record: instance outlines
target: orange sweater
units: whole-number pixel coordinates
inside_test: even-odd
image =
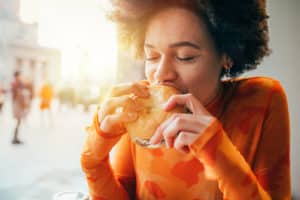
[[[217,118],[203,133],[201,137],[190,147],[190,153],[185,155],[173,149],[160,148],[156,149],[150,149],[144,148],[131,142],[127,134],[113,137],[105,134],[99,129],[99,124],[96,117],[92,126],[88,127],[88,135],[81,158],[81,165],[86,175],[91,195],[94,200],[113,200],[138,199],[146,200],[150,199],[183,200],[214,200],[218,199],[235,200],[261,199],[286,200],[291,198],[290,190],[289,129],[289,119],[286,96],[278,81],[266,78],[255,77],[257,78],[241,79],[230,82],[223,82],[224,86],[223,92],[206,108]],[[111,149],[117,143],[113,158],[109,160],[109,153]]]

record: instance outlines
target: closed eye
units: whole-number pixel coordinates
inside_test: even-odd
[[[180,61],[192,61],[199,57],[200,56],[194,56],[182,57],[178,57],[177,55],[176,59]]]
[[[159,58],[160,57],[147,57],[146,60],[149,61],[153,61]]]

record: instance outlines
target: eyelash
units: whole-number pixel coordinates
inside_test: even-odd
[[[192,62],[198,57],[200,56],[194,56],[184,57],[180,57],[176,56],[175,58],[177,58],[175,59],[181,62]],[[151,58],[146,58],[146,61],[154,61],[160,57],[149,57]]]
[[[181,57],[183,58],[179,57],[176,57],[177,60],[181,62],[190,62],[194,60],[197,56],[192,56],[188,57]]]

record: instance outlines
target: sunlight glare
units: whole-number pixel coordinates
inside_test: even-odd
[[[61,73],[63,79],[68,81],[75,82],[81,78],[83,70],[86,75],[88,80],[96,82],[114,81],[116,76],[117,54],[117,40],[116,29],[113,23],[108,21],[100,8],[98,0],[81,1],[79,0],[22,0],[23,19],[32,20],[32,18],[37,18],[38,24],[39,43],[43,46],[58,48],[62,54],[62,60]],[[38,11],[40,12],[35,11],[35,15],[31,17],[33,7],[39,1]]]

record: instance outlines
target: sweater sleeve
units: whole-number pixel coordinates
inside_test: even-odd
[[[268,110],[267,110],[262,132],[263,132],[258,147],[256,157],[253,168],[257,178],[260,183],[271,196],[273,200],[291,199],[290,168],[290,127],[287,100],[283,90],[278,81],[271,92],[270,105]]]
[[[218,181],[219,187],[223,194],[223,199],[237,200],[244,199],[281,200],[290,199],[290,180],[289,157],[289,121],[286,98],[281,86],[278,84],[273,88],[269,97],[267,112],[264,121],[264,125],[260,134],[260,140],[256,150],[254,163],[251,168],[242,155],[231,141],[222,127],[221,123],[217,119],[206,129],[202,135],[191,147],[192,151],[205,166],[206,175],[211,178]]]
[[[130,185],[128,181],[122,181],[128,177],[120,176],[120,173],[115,173],[114,169],[118,170],[118,168],[113,167],[110,162],[109,155],[112,149],[117,143],[122,145],[123,137],[126,135],[116,135],[112,136],[100,130],[97,115],[93,119],[93,125],[87,128],[87,136],[81,156],[81,165],[83,170],[85,174],[91,196],[93,200],[104,200],[116,199],[125,200],[129,199],[129,195],[127,190],[130,189]],[[121,161],[117,158],[115,159],[118,160],[117,164],[122,165]],[[115,156],[120,155],[116,149]],[[125,149],[120,147],[119,149]]]

